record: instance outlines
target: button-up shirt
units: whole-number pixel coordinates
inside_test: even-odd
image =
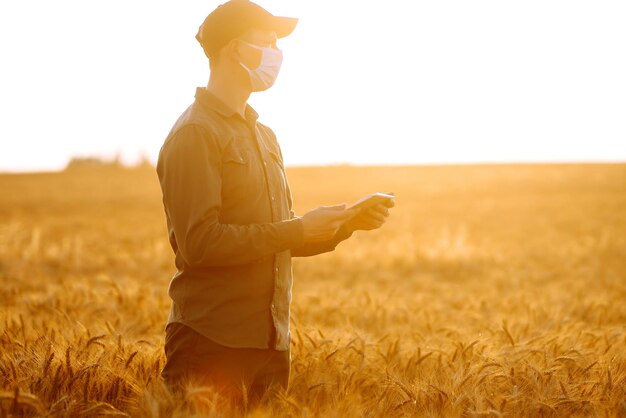
[[[161,187],[170,243],[174,253],[177,270],[170,283],[168,293],[172,300],[168,323],[177,322],[187,325],[217,343],[231,347],[270,348],[286,351],[289,347],[289,311],[292,283],[291,257],[313,255],[334,250],[337,244],[350,236],[351,232],[341,228],[331,241],[304,245],[302,220],[294,214],[292,198],[284,168],[281,150],[272,130],[257,121],[258,114],[247,104],[244,117],[229,108],[205,88],[198,88],[194,101],[180,117],[168,135],[160,151],[157,170]]]

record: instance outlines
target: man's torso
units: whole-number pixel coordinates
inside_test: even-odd
[[[291,256],[288,250],[258,259],[251,263],[216,265],[201,267],[190,267],[182,256],[170,220],[178,209],[175,202],[164,202],[170,242],[176,255],[177,272],[170,283],[169,293],[173,301],[168,322],[181,322],[222,345],[233,347],[274,348],[285,351],[289,345],[289,306],[291,298]],[[256,121],[257,114],[250,108],[246,109],[246,120],[228,109],[205,89],[198,89],[195,102],[183,113],[172,129],[161,150],[157,170],[161,179],[166,154],[175,142],[186,139],[177,136],[186,127],[195,126],[215,143],[211,149],[220,154],[211,160],[218,160],[219,190],[205,190],[191,186],[189,192],[197,194],[201,200],[203,193],[219,193],[221,205],[218,215],[220,223],[243,225],[259,224],[283,221],[292,218],[291,201],[279,146],[272,131]],[[186,185],[194,182],[193,176],[179,180]],[[162,187],[177,187],[176,183],[162,182]]]

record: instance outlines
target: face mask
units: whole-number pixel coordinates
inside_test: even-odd
[[[258,67],[254,69],[249,68],[242,63],[240,64],[248,73],[251,81],[252,91],[264,91],[271,87],[274,83],[279,73],[283,58],[282,50],[266,47],[261,47],[245,42],[249,46],[262,52],[261,61]]]

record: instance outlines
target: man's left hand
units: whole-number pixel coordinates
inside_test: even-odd
[[[370,208],[362,210],[351,218],[344,224],[345,228],[351,231],[362,230],[371,230],[380,228],[385,222],[389,214],[389,209],[395,205],[394,200],[390,200],[382,204],[379,204]]]

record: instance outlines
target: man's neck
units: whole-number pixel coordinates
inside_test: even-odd
[[[250,93],[247,89],[243,88],[230,77],[221,76],[217,73],[211,73],[208,84],[207,89],[210,92],[230,108],[245,118],[245,110]]]

